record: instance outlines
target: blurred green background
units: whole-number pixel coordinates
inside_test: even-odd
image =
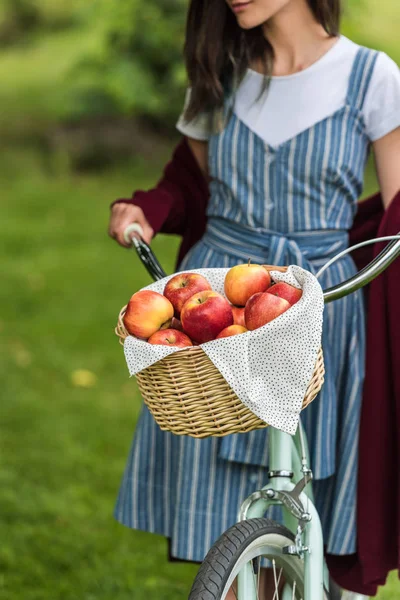
[[[112,511],[141,402],[134,381],[128,378],[122,351],[113,332],[118,311],[134,291],[150,282],[133,252],[122,249],[106,237],[110,201],[139,187],[150,187],[156,180],[176,140],[174,123],[181,109],[185,78],[181,56],[186,4],[183,0],[0,0],[0,245],[1,249],[0,320],[1,429],[0,439],[0,600],[148,600],[185,600],[196,569],[192,565],[168,564],[164,539],[129,530],[113,522]],[[343,31],[357,42],[384,50],[400,64],[400,13],[398,0],[348,0]],[[178,240],[159,236],[153,244],[167,271],[172,271]],[[394,575],[380,594],[381,599],[399,598],[400,587]],[[377,185],[369,168],[365,193],[373,192]]]

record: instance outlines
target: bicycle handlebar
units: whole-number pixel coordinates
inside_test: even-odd
[[[348,295],[368,284],[389,267],[390,264],[400,256],[400,232],[395,236],[389,236],[381,239],[392,239],[390,243],[364,268],[349,279],[323,291],[324,298],[324,302],[328,303]],[[142,231],[140,225],[135,223],[128,226],[124,233],[125,240],[132,243],[140,259],[151,276],[155,281],[167,276],[167,275],[150,247],[142,238]],[[348,249],[348,251],[374,242],[382,238],[378,238],[359,244]]]
[[[400,256],[400,232],[395,236],[390,236],[392,240],[366,267],[347,280],[324,291],[324,302],[327,303],[346,296],[363,287],[369,283],[377,277],[390,266],[390,264]],[[359,247],[375,242],[375,240],[369,240],[367,242],[356,246]]]

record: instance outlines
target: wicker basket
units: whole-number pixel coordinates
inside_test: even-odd
[[[162,430],[167,430],[177,435],[189,435],[196,438],[215,436],[221,437],[232,433],[244,433],[268,426],[242,403],[212,362],[198,345],[169,355],[156,363],[136,374],[138,386],[145,402],[156,421]],[[304,409],[316,397],[322,386],[324,379],[324,366],[322,349],[320,349],[311,379],[307,388],[302,407]],[[118,324],[115,331],[122,344],[128,335],[123,323],[126,306],[119,313]],[[285,271],[286,267],[265,266],[269,270]]]

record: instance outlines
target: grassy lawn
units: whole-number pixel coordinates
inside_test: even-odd
[[[162,157],[149,168],[142,164],[100,176],[45,175],[36,157],[24,153],[3,156],[0,184],[4,197],[0,222],[0,241],[3,263],[0,293],[0,364],[2,388],[0,475],[0,600],[139,600],[153,597],[162,600],[185,600],[195,571],[192,566],[167,564],[165,541],[161,538],[127,530],[113,521],[112,510],[141,403],[133,380],[129,380],[122,352],[113,331],[118,311],[134,291],[150,281],[132,252],[119,248],[105,235],[109,201],[131,189],[154,181],[153,171],[161,167]],[[172,271],[177,240],[160,237],[153,244],[167,271]],[[381,593],[380,599],[399,598],[400,588],[394,580]]]
[[[101,600],[145,599],[151,594],[166,600],[185,598],[194,572],[192,567],[167,565],[165,540],[128,530],[113,522],[112,511],[140,404],[134,381],[129,380],[121,348],[113,332],[118,311],[136,289],[150,281],[133,254],[118,247],[105,235],[109,200],[137,185],[144,185],[149,176],[140,168],[99,178],[46,177],[41,173],[39,164],[22,156],[2,166],[0,185],[8,201],[2,206],[0,242],[3,261],[0,295],[0,364],[2,387],[0,474],[0,598],[6,600]],[[168,271],[173,268],[175,241],[159,238],[154,244]]]

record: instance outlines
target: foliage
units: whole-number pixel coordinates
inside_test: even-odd
[[[185,79],[182,51],[184,39],[185,11],[183,0],[172,0],[166,3],[155,0],[148,0],[144,3],[140,0],[122,0],[116,3],[111,0],[100,0],[93,15],[92,27],[96,27],[102,41],[99,49],[91,55],[87,55],[73,72],[73,90],[77,117],[84,115],[93,115],[93,108],[99,114],[139,115],[155,122],[160,126],[170,124],[176,116],[177,107],[181,105]]]
[[[40,13],[32,0],[3,0],[0,6],[2,13],[2,17],[0,29],[0,45],[5,46],[19,41],[25,34],[38,27],[40,23]]]
[[[82,0],[73,0],[72,4],[66,0],[57,0],[57,2],[53,2],[49,0],[0,0],[0,46],[4,47],[17,44],[26,43],[27,39],[31,34],[48,31],[56,31],[77,25],[78,15],[76,9],[81,3],[83,7]]]

